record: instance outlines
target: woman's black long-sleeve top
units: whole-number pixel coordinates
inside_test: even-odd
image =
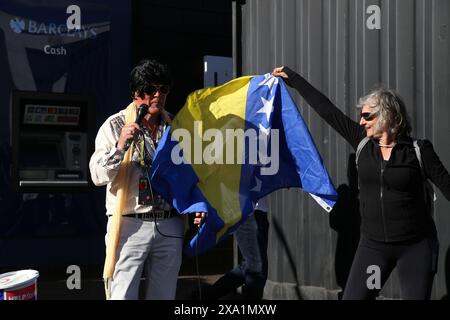
[[[358,162],[358,169],[360,193],[361,230],[363,236],[376,241],[389,242],[405,241],[435,235],[435,228],[433,220],[427,213],[423,188],[424,182],[419,162],[416,156],[412,137],[398,138],[390,157],[384,167],[378,141],[371,139],[361,151]],[[288,75],[287,84],[295,88],[311,107],[356,150],[359,143],[366,135],[364,128],[341,112],[328,98],[310,84],[302,77],[287,67],[283,70]],[[418,141],[421,151],[425,175],[438,187],[446,198],[450,201],[450,175],[435,152],[429,140]]]

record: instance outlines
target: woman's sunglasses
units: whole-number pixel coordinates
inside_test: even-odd
[[[362,112],[360,115],[360,117],[364,119],[366,121],[370,121],[377,117],[378,113],[379,112]]]
[[[148,85],[144,87],[143,92],[148,95],[152,95],[156,93],[156,91],[159,91],[160,93],[165,95],[169,93],[170,89],[169,85]]]

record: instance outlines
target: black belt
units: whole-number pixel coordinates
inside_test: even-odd
[[[144,213],[136,213],[121,215],[125,217],[130,217],[139,219],[144,220],[166,219],[176,216],[178,213],[175,209],[170,209],[172,210],[154,210],[150,212]]]

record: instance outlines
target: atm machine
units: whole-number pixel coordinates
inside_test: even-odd
[[[60,93],[51,93],[20,91],[13,91],[11,98],[11,135],[12,157],[11,173],[13,189],[18,192],[66,192],[87,191],[91,186],[91,180],[89,174],[88,163],[94,147],[94,138],[93,127],[95,120],[93,98],[88,96]]]

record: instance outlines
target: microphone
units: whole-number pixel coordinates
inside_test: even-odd
[[[136,124],[140,125],[143,119],[148,112],[148,109],[150,107],[146,104],[141,104],[138,109],[138,114],[135,121]]]
[[[145,116],[148,112],[148,110],[149,106],[146,104],[141,104],[138,108],[137,116],[135,122],[136,124],[140,125]],[[133,141],[133,139],[128,139],[124,147],[124,151],[126,152],[130,146]]]

